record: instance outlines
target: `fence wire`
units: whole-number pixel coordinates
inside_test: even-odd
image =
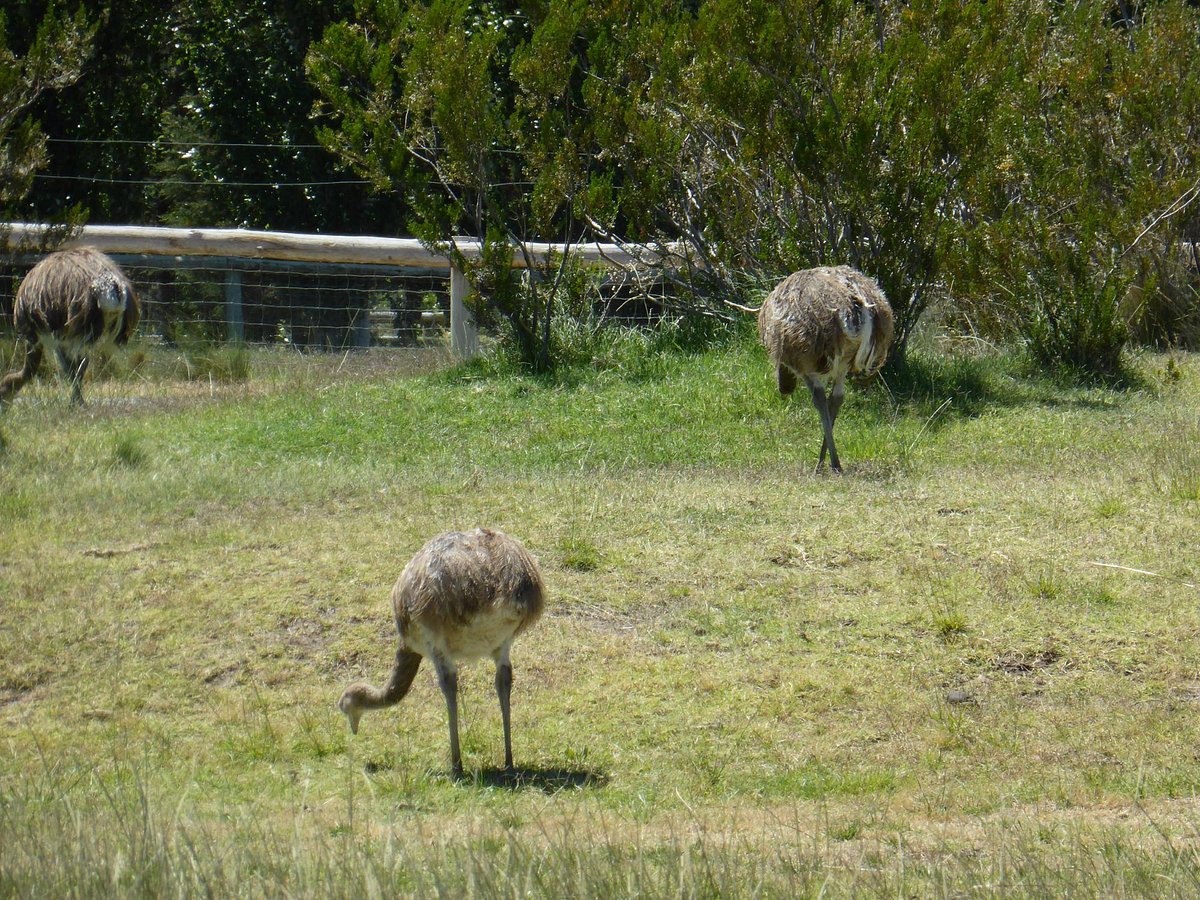
[[[143,309],[138,335],[144,341],[172,346],[194,341],[242,343],[259,346],[282,346],[311,351],[423,346],[443,344],[449,326],[450,276],[446,269],[330,263],[310,263],[238,258],[110,254],[132,281]],[[673,305],[670,288],[657,278],[648,279],[628,272],[609,271],[583,301],[589,310],[573,309],[568,314],[587,315],[631,325],[644,325],[662,318]],[[17,287],[40,256],[0,257],[0,337],[13,337],[12,311]]]
[[[138,336],[149,342],[172,345],[195,340],[283,346],[316,351],[377,347],[410,347],[441,342],[449,322],[449,274],[447,270],[205,257],[172,257],[112,254],[134,285],[143,310]],[[0,335],[13,335],[12,310],[17,287],[38,257],[21,258],[0,265]]]

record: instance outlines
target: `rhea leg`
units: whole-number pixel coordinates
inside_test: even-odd
[[[89,357],[82,357],[75,366],[71,381],[72,389],[72,393],[71,406],[80,406],[84,405],[82,393],[82,386],[85,374],[88,368],[89,362]]]
[[[844,379],[839,377],[835,382],[829,396],[828,403],[830,426],[829,445],[832,469],[837,472],[841,471],[840,465],[833,442],[832,433],[834,426],[844,399]]]
[[[815,471],[819,471],[824,462],[827,450],[830,458],[831,467],[834,472],[840,472],[841,468],[833,438],[833,417],[841,403],[841,396],[835,392],[836,398],[833,415],[831,415],[830,405],[826,397],[824,386],[820,379],[814,376],[806,375],[805,380],[810,390],[813,403],[819,414],[823,430],[823,440],[817,465]]]
[[[71,406],[83,406],[82,389],[82,384],[89,362],[89,358],[85,356],[81,357],[70,357],[61,349],[57,349],[57,355],[61,370],[71,386],[72,391]]]
[[[780,394],[786,397],[791,394],[795,389],[797,383],[795,374],[790,368],[780,363],[777,367],[777,381]]]
[[[34,340],[27,343],[24,362],[21,369],[5,376],[0,382],[0,408],[7,404],[12,398],[38,371],[44,354],[44,347],[40,341]]]
[[[495,686],[500,705],[503,725],[505,756],[505,767],[509,772],[514,768],[511,741],[510,706],[511,691],[513,680],[513,672],[509,657],[509,648],[505,646],[495,654],[496,665]]]
[[[434,656],[434,662],[438,676],[438,681],[446,702],[448,712],[451,758],[454,777],[460,779],[463,775],[463,769],[459,742],[457,696],[457,672],[453,664],[439,656]]]

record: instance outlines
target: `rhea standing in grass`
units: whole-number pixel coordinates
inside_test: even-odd
[[[111,258],[93,247],[82,247],[52,253],[32,268],[19,286],[14,303],[14,323],[18,334],[26,343],[24,363],[20,369],[0,379],[0,409],[37,373],[46,350],[54,350],[63,373],[71,384],[73,405],[82,405],[82,384],[90,359],[99,350],[126,343],[135,331],[140,315],[139,305],[128,278]]]
[[[823,440],[816,469],[821,469],[828,451],[832,471],[841,472],[841,463],[833,440],[833,428],[844,397],[844,382],[847,375],[871,378],[883,367],[894,333],[894,316],[885,295],[873,279],[848,266],[812,268],[791,274],[773,289],[758,312],[758,333],[777,371],[779,390],[785,397],[793,392],[800,378],[806,383],[821,420]],[[827,398],[825,383],[833,384]]]
[[[342,695],[338,704],[355,734],[364,711],[396,705],[407,694],[423,657],[432,659],[448,709],[451,757],[454,776],[461,777],[463,770],[459,744],[457,706],[457,670],[459,663],[490,655],[496,663],[495,685],[503,721],[506,770],[513,770],[510,719],[510,696],[513,679],[510,652],[512,641],[539,618],[544,608],[544,587],[538,564],[518,540],[487,528],[466,532],[450,532],[430,540],[405,567],[392,592],[392,604],[400,637],[394,667],[386,685],[380,689],[364,683],[351,684]]]

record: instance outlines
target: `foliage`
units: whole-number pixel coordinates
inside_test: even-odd
[[[574,196],[582,184],[577,89],[574,61],[562,48],[571,45],[584,14],[583,4],[552,3],[540,19],[499,3],[470,4],[456,0],[436,0],[430,4],[364,3],[358,9],[358,22],[332,26],[308,54],[308,73],[324,97],[322,110],[335,116],[337,126],[320,129],[321,141],[381,188],[403,191],[414,217],[411,228],[427,245],[447,252],[475,287],[474,311],[484,320],[497,315],[507,323],[527,365],[542,370],[552,365],[551,339],[556,295],[565,272],[565,259],[538,267],[527,254],[527,268],[539,268],[546,277],[518,280],[511,267],[512,256],[530,240],[558,235],[567,249],[580,235],[574,219]],[[471,258],[454,235],[464,231],[480,238],[479,256]]]
[[[417,231],[431,244],[448,241],[457,228],[484,237],[484,260],[471,271],[488,305],[510,321],[528,359],[548,364],[553,298],[515,287],[502,268],[512,247],[531,237],[587,233],[615,240],[677,240],[696,253],[693,285],[710,293],[710,314],[726,299],[802,266],[846,261],[877,276],[898,313],[896,365],[901,366],[908,338],[936,293],[952,289],[969,304],[990,290],[984,324],[1015,323],[1039,364],[1113,374],[1127,331],[1121,309],[1130,281],[1169,246],[1200,183],[1194,152],[1200,72],[1194,53],[1200,18],[1182,2],[1158,4],[1116,24],[1099,5],[1061,7],[1036,0],[1007,4],[915,2],[904,5],[719,1],[680,5],[619,0],[591,11],[565,1],[530,10],[493,3],[363,4],[357,24],[334,26],[309,56],[309,70],[336,122],[321,133],[326,144],[381,186],[404,189],[418,215]]]
[[[173,81],[164,63],[171,46],[168,30],[172,0],[128,0],[117,5],[104,0],[77,0],[78,9],[95,24],[94,51],[77,82],[52,97],[44,97],[32,110],[51,140],[46,178],[29,198],[22,215],[30,221],[53,220],[79,204],[90,218],[116,222],[144,220],[148,212],[146,190],[136,182],[145,177],[157,132],[158,116],[168,101]],[[16,28],[28,39],[34,32],[44,4],[36,0],[17,0],[7,5]]]
[[[314,91],[302,75],[304,55],[312,36],[351,11],[349,0],[235,3],[218,0],[126,0],[118,5],[105,0],[79,0],[97,24],[95,56],[76,85],[33,109],[51,139],[48,179],[29,200],[23,216],[37,221],[77,203],[83,203],[92,218],[108,221],[377,233],[397,230],[401,218],[388,198],[372,196],[365,186],[334,174],[336,163],[317,145],[309,115]],[[21,35],[31,34],[44,3],[16,0],[12,14]]]
[[[974,217],[960,248],[975,266],[957,285],[967,293],[980,292],[998,309],[1007,311],[1037,364],[1111,377],[1119,373],[1129,326],[1124,301],[1135,279],[1145,284],[1174,255],[1187,211],[1200,192],[1200,69],[1194,49],[1200,37],[1200,15],[1181,2],[1147,5],[1136,19],[1113,25],[1103,5],[1032,6],[1027,12],[1027,40],[1007,46],[1020,75],[1006,103],[1009,109],[985,148],[991,162],[964,191]]]
[[[0,10],[0,213],[8,216],[32,189],[35,174],[47,165],[46,136],[31,110],[45,94],[63,89],[78,80],[90,53],[97,25],[80,6],[73,14],[65,11],[62,3],[38,4],[40,15],[30,21],[30,36],[24,46],[10,35],[6,13]]]
[[[918,2],[884,10],[853,2],[824,4],[712,1],[702,6],[698,19],[675,45],[687,45],[687,60],[663,65],[660,42],[629,36],[630,51],[643,57],[648,77],[630,139],[615,131],[608,138],[646,148],[623,166],[624,199],[634,192],[660,195],[666,233],[686,235],[729,294],[741,283],[777,277],[802,266],[848,262],[877,276],[897,311],[899,357],[940,276],[939,257],[958,197],[957,186],[971,175],[989,111],[1006,89],[1005,14],[993,5]],[[606,103],[615,105],[623,84],[607,91]]]
[[[308,44],[331,23],[351,14],[350,2],[234,2],[227,0],[176,3],[170,19],[171,54],[164,62],[173,78],[173,96],[162,112],[158,127],[164,142],[155,157],[151,174],[163,182],[152,190],[151,200],[167,224],[188,225],[198,222],[307,231],[359,232],[371,220],[373,233],[387,233],[401,224],[388,197],[372,197],[362,185],[337,173],[335,160],[317,145],[309,115],[315,91],[301,73]],[[198,192],[197,182],[215,185]]]
[[[550,261],[524,260],[538,278],[515,278],[508,262],[531,239],[556,241],[565,249],[592,237],[675,248],[644,260],[682,288],[679,309],[706,317],[737,318],[726,300],[747,303],[791,269],[848,261],[878,278],[898,313],[893,372],[901,369],[909,338],[932,302],[953,310],[952,321],[998,339],[1022,338],[1038,365],[1110,376],[1120,368],[1126,338],[1178,345],[1200,332],[1193,272],[1173,251],[1179,238],[1199,221],[1200,10],[1183,0],[1115,5],[1024,0],[1002,3],[702,0],[539,0],[341,0],[234,3],[229,0],[80,0],[74,17],[30,0],[6,4],[6,35],[14,47],[62,47],[35,52],[83,76],[55,93],[7,101],[25,111],[2,127],[0,146],[34,154],[2,183],[13,198],[28,195],[30,165],[46,165],[45,177],[16,210],[27,217],[60,217],[77,203],[104,220],[409,234],[450,254],[477,290],[471,306],[483,322],[501,325],[528,369],[545,370],[556,364],[569,252]],[[95,54],[87,65],[71,56],[94,37]],[[35,118],[51,141],[35,138]]]

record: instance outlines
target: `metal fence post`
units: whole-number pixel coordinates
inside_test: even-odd
[[[469,291],[469,284],[464,274],[456,267],[452,266],[450,282],[450,308],[451,352],[457,358],[465,360],[477,355],[479,351],[479,343],[477,326],[473,316],[465,304],[465,299]]]
[[[225,314],[228,340],[235,343],[244,343],[244,318],[242,302],[242,285],[241,272],[231,267],[227,272],[224,290],[225,298]]]

